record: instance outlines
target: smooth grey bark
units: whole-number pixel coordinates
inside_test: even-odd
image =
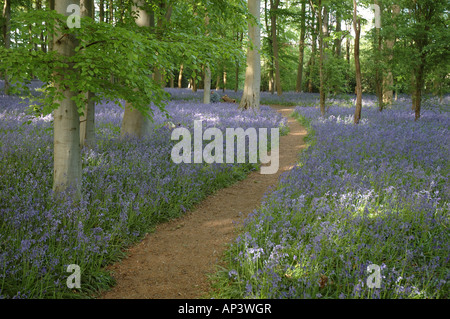
[[[353,4],[354,8],[353,13],[353,25],[355,33],[354,57],[355,61],[356,85],[356,101],[354,119],[354,123],[357,124],[359,123],[361,118],[362,102],[362,90],[360,60],[360,43],[361,23],[361,19],[357,15],[357,4],[356,0],[353,0]]]
[[[299,59],[297,75],[296,90],[296,92],[302,92],[303,71],[304,55],[305,40],[306,18],[306,0],[302,0],[301,15],[301,20],[302,18],[301,26],[301,30],[299,46]]]
[[[394,95],[393,90],[393,74],[391,69],[388,69],[386,73],[383,76],[383,85],[382,83],[383,91],[383,104],[392,104],[393,96]],[[386,48],[388,51],[388,62],[392,61],[393,57],[392,51],[396,40],[395,37],[390,36],[386,41]],[[400,12],[400,6],[393,4],[392,7],[392,15],[393,17],[397,16]],[[394,25],[395,29],[397,27]]]
[[[324,43],[323,45],[324,32],[322,14],[322,2],[323,1],[319,0],[318,9],[318,14],[319,36],[319,65],[320,87],[320,111],[322,116],[326,115],[325,114],[325,100],[326,96],[325,94],[324,65]]]
[[[246,69],[244,90],[239,107],[241,109],[259,109],[260,105],[260,93],[261,71],[260,53],[259,52],[261,44],[260,29],[258,25],[253,21],[249,21],[248,26],[249,31],[248,32],[251,44],[251,45],[247,50],[247,65]],[[250,14],[259,22],[260,18],[260,0],[248,0],[248,6]]]
[[[181,89],[182,87],[182,82],[183,74],[184,66],[185,65],[181,64],[179,73],[178,78],[178,88]]]
[[[147,115],[142,111],[135,109],[131,103],[127,102],[125,104],[125,110],[122,122],[121,131],[121,137],[129,136],[132,137],[141,138],[151,132],[153,128],[152,123]],[[133,11],[137,12],[136,24],[143,27],[150,27],[150,15],[147,11],[142,9],[145,4],[145,0],[134,0]]]
[[[380,28],[376,27],[376,36],[374,41],[375,65],[376,72],[375,77],[375,85],[379,111],[383,111],[384,106],[383,95],[383,71],[381,65],[382,43],[382,39],[380,31]],[[379,6],[379,0],[374,0],[375,5]]]
[[[275,83],[274,82],[274,63],[273,50],[273,46],[272,35],[271,26],[269,26],[269,16],[270,14],[268,8],[268,2],[269,1],[265,0],[264,4],[265,12],[265,22],[267,37],[268,42],[269,66],[268,68],[269,70],[268,89],[271,94],[274,94]]]
[[[282,95],[281,78],[279,60],[279,50],[278,46],[277,27],[277,11],[279,7],[280,1],[278,0],[271,0],[270,2],[271,6],[270,10],[271,16],[271,30],[272,36],[273,56],[274,60],[275,82],[275,87],[278,96]]]
[[[318,23],[316,23],[315,15],[316,14],[315,10],[313,6],[311,6],[312,22],[311,35],[312,39],[311,48],[311,54],[310,59],[308,63],[309,67],[308,78],[308,92],[311,93],[313,92],[313,75],[316,57],[317,45],[317,41],[316,24],[317,24],[318,27]]]
[[[93,100],[94,93],[90,92],[86,92],[86,105],[83,114],[80,118],[80,144],[82,148],[86,146],[91,148],[95,143],[95,104]],[[95,18],[95,11],[94,0],[80,0],[81,17],[89,17],[93,19]]]
[[[335,53],[336,57],[340,57],[342,52],[342,37],[339,36],[339,37],[335,39]],[[336,32],[341,32],[341,16],[339,12],[340,11],[336,11]]]
[[[10,29],[11,7],[11,0],[5,0],[3,9],[2,14],[4,21],[4,23],[2,27],[2,31],[5,49],[9,49],[10,47]],[[8,74],[6,70],[5,70],[3,76],[4,74],[4,94],[9,96],[10,86],[8,79]]]
[[[205,104],[210,104],[211,100],[211,70],[208,64],[204,66],[204,83],[203,102]],[[207,13],[206,12],[205,19],[205,26],[208,27],[209,23],[209,18]],[[206,36],[209,36],[209,33],[207,32]]]
[[[59,106],[54,112],[54,172],[53,189],[57,194],[67,190],[71,197],[77,198],[81,197],[81,171],[80,130],[79,116],[76,103],[71,99],[78,94],[70,90],[56,81],[55,87],[63,96],[62,100],[58,101]],[[75,55],[75,49],[78,43],[77,39],[73,35],[67,34],[57,34],[54,38],[53,49],[61,55],[67,57],[71,57]],[[55,2],[55,10],[59,13],[68,16],[67,7],[71,4],[80,4],[80,1],[68,0],[59,0]],[[70,63],[67,68],[57,70],[57,75],[63,79],[65,75],[71,71]]]
[[[211,71],[209,65],[206,65],[205,68],[204,82],[204,86],[203,103],[206,104],[210,104],[211,99]]]

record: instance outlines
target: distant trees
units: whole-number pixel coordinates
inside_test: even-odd
[[[448,68],[448,54],[450,37],[448,31],[448,2],[445,0],[423,0],[421,1],[404,1],[400,2],[401,7],[404,8],[402,16],[404,23],[399,25],[399,33],[407,39],[411,44],[410,49],[405,57],[411,63],[413,77],[412,82],[412,91],[413,103],[412,107],[415,113],[415,119],[418,120],[421,115],[421,105],[423,92],[427,75],[437,68]],[[409,16],[408,20],[404,19]]]
[[[377,92],[380,110],[393,99],[393,90],[410,93],[416,120],[420,119],[423,94],[432,92],[441,96],[448,90],[449,69],[448,58],[449,44],[447,0],[375,0],[381,9],[382,27],[364,36],[372,40],[366,42],[361,32],[366,21],[357,15],[357,7],[369,7],[372,1],[305,0],[289,1],[265,0],[261,9],[261,0],[234,0],[189,0],[185,1],[159,0],[150,2],[145,0],[116,1],[102,0],[1,0],[0,74],[4,80],[4,93],[30,93],[24,82],[37,78],[44,83],[42,94],[34,97],[34,108],[39,114],[54,114],[55,146],[54,188],[57,193],[70,188],[80,195],[80,147],[93,145],[95,130],[95,103],[105,100],[126,102],[121,134],[140,138],[152,130],[150,120],[155,109],[163,110],[168,95],[163,89],[169,80],[172,86],[183,87],[183,80],[191,79],[192,88],[205,88],[204,102],[208,104],[212,78],[216,81],[216,89],[230,87],[237,91],[243,81],[244,88],[240,109],[259,108],[261,89],[276,90],[278,95],[287,90],[320,92],[320,113],[326,114],[326,97],[344,92],[356,94],[355,124],[361,119],[361,92]],[[69,27],[68,16],[75,18],[75,12],[68,9],[69,5],[80,6],[81,22],[78,27]],[[350,28],[341,28],[352,24],[355,31],[354,44],[352,49]],[[245,82],[242,76],[246,57]],[[260,15],[262,8],[264,13],[263,20]]]
[[[69,0],[57,1],[25,0],[18,2],[2,0],[2,45],[0,49],[0,72],[11,84],[11,90],[30,96],[29,87],[23,84],[36,77],[44,83],[42,94],[33,97],[35,111],[40,114],[54,114],[54,175],[53,188],[56,193],[70,191],[72,198],[79,198],[81,194],[81,146],[93,146],[95,130],[95,103],[104,100],[125,101],[125,110],[121,132],[122,136],[141,137],[152,131],[150,123],[155,107],[163,111],[168,95],[163,89],[167,78],[180,66],[179,61],[184,61],[182,67],[197,70],[222,56],[234,62],[241,57],[241,47],[217,38],[205,36],[205,24],[202,17],[201,32],[192,35],[184,30],[185,22],[196,18],[185,14],[196,5],[204,10],[211,6],[209,1],[189,1],[180,3],[169,0],[159,0],[157,6],[147,6],[145,0],[121,1]],[[224,21],[235,21],[230,25],[237,26],[247,13],[247,8],[237,1],[224,2],[222,7],[211,10],[211,31],[222,30]],[[94,4],[100,9],[97,15],[94,10]],[[171,16],[176,19],[172,24]]]

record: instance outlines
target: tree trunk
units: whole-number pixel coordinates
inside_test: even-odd
[[[100,0],[99,7],[99,18],[100,22],[104,22],[105,21],[104,19],[105,15],[104,0]]]
[[[305,40],[306,18],[306,0],[302,0],[301,15],[301,20],[302,18],[301,26],[301,30],[299,48],[299,61],[297,75],[296,92],[302,92],[302,86],[303,70],[304,52]]]
[[[174,88],[175,86],[175,77],[172,71],[170,74],[170,79],[169,77],[170,81],[170,88]]]
[[[3,10],[3,16],[4,22],[2,30],[5,50],[10,48],[10,28],[11,6],[11,0],[5,0]],[[3,76],[4,74],[4,94],[9,96],[10,86],[8,79],[8,74],[7,70],[5,70]]]
[[[339,35],[335,40],[335,54],[337,58],[341,57],[342,39],[343,38]],[[339,12],[337,10],[336,12],[336,32],[341,32],[341,17]]]
[[[204,85],[203,103],[206,104],[210,104],[211,98],[211,70],[208,64],[205,68]]]
[[[160,1],[159,4],[160,13],[157,17],[156,28],[156,38],[160,41],[164,36],[164,32],[170,20],[172,13],[172,6],[165,3],[165,1]],[[166,85],[165,76],[165,70],[157,66],[155,66],[153,70],[153,77],[154,81],[158,83],[163,89]],[[154,26],[154,15],[153,11],[149,10],[149,20],[148,24],[153,30]],[[165,14],[163,15],[163,11]]]
[[[193,92],[197,92],[197,76],[196,71],[194,71],[192,77],[192,90]]]
[[[220,81],[221,79],[220,74],[217,74],[216,79],[216,91],[220,90]]]
[[[392,104],[393,94],[393,77],[392,70],[388,69],[386,73],[383,77],[382,83],[383,91],[383,104]],[[391,62],[393,58],[393,54],[392,52],[395,42],[395,37],[386,40],[386,48],[388,51],[388,62]],[[392,5],[393,17],[397,16],[400,12],[400,6],[396,5]],[[394,26],[396,29],[395,25]]]
[[[413,105],[415,114],[415,118],[416,122],[420,117],[421,115],[421,111],[422,91],[424,86],[425,74],[425,62],[426,64],[424,52],[423,54],[422,52],[420,63],[416,70],[415,77],[415,81],[414,94]],[[423,51],[423,47],[421,47],[421,52]]]
[[[308,92],[311,93],[313,92],[313,75],[315,63],[317,47],[317,34],[315,26],[316,22],[315,24],[315,11],[312,6],[311,11],[312,9],[312,29],[311,34],[312,38],[311,49],[311,55],[308,65],[309,63],[309,69]]]
[[[226,69],[224,66],[223,73],[223,92],[224,94],[226,90],[227,80],[227,74]]]
[[[419,72],[416,79],[416,85],[414,95],[414,103],[415,121],[416,121],[420,118],[421,114],[421,101],[422,97],[423,77],[423,71],[424,70],[420,71]],[[422,67],[419,68],[422,69]]]
[[[357,124],[359,123],[361,118],[362,102],[362,91],[361,74],[359,54],[360,49],[359,44],[360,39],[361,25],[360,18],[357,18],[357,5],[356,0],[353,0],[354,11],[353,12],[353,24],[355,32],[355,43],[354,54],[355,62],[356,84],[356,102],[354,118],[354,123]]]
[[[322,13],[322,2],[323,1],[319,0],[318,9],[318,14],[319,36],[319,65],[320,87],[320,111],[322,116],[326,115],[325,114],[325,101],[326,97],[325,93],[324,68],[324,51],[323,53],[324,46],[323,42],[324,32],[322,22],[323,24]]]
[[[269,1],[265,0],[265,21],[268,44],[269,63],[269,67],[268,89],[271,94],[274,94],[275,83],[274,82],[274,67],[273,48],[273,37],[271,29],[272,28],[269,24],[269,19],[270,11],[267,6],[268,2]]]
[[[113,0],[110,0],[109,3],[109,18],[110,24],[114,24],[114,5]],[[137,3],[135,2],[140,0],[134,0],[134,3]]]
[[[178,78],[178,88],[181,89],[182,87],[182,81],[184,66],[185,65],[181,64],[179,73]]]
[[[270,0],[271,6],[270,12],[271,14],[271,32],[272,36],[273,54],[274,59],[275,79],[275,86],[278,96],[282,95],[281,79],[279,61],[279,54],[277,32],[277,9],[278,11],[280,0]]]
[[[346,58],[348,66],[350,67],[350,45],[351,47],[350,37],[347,36],[346,41]],[[349,32],[351,29],[351,25],[346,25]]]
[[[322,22],[323,34],[323,38],[325,39],[329,37],[329,14],[328,9],[326,5],[324,5],[323,8]],[[323,43],[323,47],[327,49],[329,46],[328,41],[324,41]]]
[[[259,52],[261,44],[260,37],[260,31],[259,26],[252,21],[248,22],[249,36],[250,40],[253,45],[247,49],[247,63],[243,96],[240,102],[239,109],[259,109],[260,99],[260,87],[261,75],[260,54]],[[260,16],[260,0],[248,0],[248,6],[250,14],[255,17],[257,22],[259,22]]]
[[[382,46],[382,41],[379,27],[376,27],[376,34],[374,47],[375,53],[375,69],[376,67],[375,81],[376,93],[380,112],[383,111],[384,106],[383,95],[383,71],[381,67],[382,61],[381,62]],[[374,4],[379,6],[379,1],[375,0]]]
[[[59,102],[59,106],[54,112],[54,164],[53,189],[55,193],[60,193],[64,191],[68,191],[70,196],[77,198],[81,198],[81,184],[82,178],[80,143],[80,128],[79,117],[76,103],[71,99],[78,94],[70,90],[63,86],[57,82],[54,87],[64,96]],[[75,49],[78,43],[76,38],[71,35],[63,36],[57,33],[53,46],[54,50],[60,55],[68,57],[75,55]],[[79,1],[69,0],[60,0],[55,3],[55,10],[59,13],[68,16],[67,7],[71,4],[79,4]],[[66,74],[70,74],[72,66],[68,67],[57,71],[57,75],[62,79]]]
[[[239,61],[236,57],[236,64],[235,62],[236,67],[235,72],[235,92],[237,92],[239,88],[239,80],[240,66]],[[241,45],[241,49],[242,47],[243,37],[243,33],[240,33],[238,30],[237,35],[237,40],[240,41]]]
[[[93,147],[95,143],[95,104],[93,101],[94,93],[90,92],[86,92],[86,100],[87,98],[86,106],[80,119],[80,144],[82,148],[85,146],[89,147]],[[80,0],[81,17],[89,17],[93,19],[95,18],[95,8],[93,0]]]
[[[211,70],[209,64],[207,64],[204,68],[204,82],[203,103],[205,104],[210,104],[211,100]],[[206,12],[205,17],[205,25],[207,29],[209,24],[209,19],[208,12]],[[209,36],[209,32],[207,30],[206,35],[207,38]]]
[[[125,110],[122,122],[121,133],[121,137],[128,136],[139,138],[141,138],[145,135],[151,132],[152,127],[150,119],[143,112],[133,108],[132,103],[126,102],[125,106]],[[143,0],[134,0],[133,11],[137,11],[137,15],[136,22],[139,26],[144,27],[150,27],[150,16],[148,12],[138,7],[144,7],[145,3]]]

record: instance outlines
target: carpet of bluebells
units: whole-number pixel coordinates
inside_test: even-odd
[[[131,139],[120,140],[120,126],[124,110],[114,103],[106,103],[96,106],[96,124],[97,144],[90,150],[84,149],[82,153],[83,174],[82,187],[82,200],[78,202],[60,201],[52,195],[53,145],[52,116],[29,117],[27,102],[16,96],[0,96],[0,298],[69,298],[86,297],[114,283],[104,267],[124,256],[123,249],[141,238],[158,223],[179,216],[214,190],[228,185],[245,177],[248,172],[257,169],[256,164],[174,164],[170,156],[172,147],[177,141],[171,141],[171,128],[166,117],[161,113],[155,113],[155,133],[142,140]],[[251,127],[286,127],[286,120],[267,106],[255,113],[239,111],[235,104],[204,105],[199,103],[176,100],[168,103],[167,109],[174,124],[192,128],[195,120],[203,120],[205,129],[212,126],[220,128]],[[66,281],[70,273],[66,272],[68,264],[78,264],[81,269],[81,291],[68,289]]]
[[[443,106],[434,101],[425,101],[421,119],[415,123],[410,100],[401,97],[390,109],[378,112],[373,97],[364,99],[361,124],[353,125],[353,108],[350,100],[332,101],[326,116],[321,117],[317,107],[297,107],[293,113],[308,129],[308,148],[301,154],[298,165],[290,172],[283,174],[278,188],[266,196],[262,206],[246,220],[244,231],[231,246],[227,254],[227,267],[218,273],[216,283],[224,297],[269,298],[364,298],[450,298],[450,234],[449,230],[450,194],[449,174],[450,170],[450,111],[447,97]],[[368,270],[368,265],[377,265],[380,272],[380,288],[373,286],[376,282]]]

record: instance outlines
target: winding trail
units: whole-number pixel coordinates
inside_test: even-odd
[[[265,193],[277,184],[280,175],[294,166],[298,158],[298,154],[305,146],[303,139],[307,132],[298,122],[290,116],[294,108],[279,106],[271,106],[288,119],[290,130],[288,135],[280,137],[280,168],[277,174],[269,175],[261,175],[259,171],[253,172],[245,179],[219,191],[209,196],[199,204],[191,211],[179,218],[157,226],[154,232],[148,235],[138,244],[127,250],[128,257],[117,263],[106,268],[113,272],[116,282],[116,286],[100,295],[99,299],[191,299],[204,297],[210,288],[207,276],[215,271],[215,267],[220,261],[222,254],[235,237],[239,226],[248,215],[259,207]]]

